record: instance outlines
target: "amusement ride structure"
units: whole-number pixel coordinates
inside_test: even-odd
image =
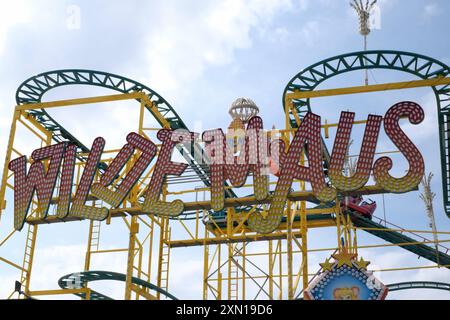
[[[201,143],[193,142],[190,148],[180,142],[175,148],[189,166],[182,175],[165,177],[161,200],[184,199],[184,212],[176,217],[155,215],[137,211],[136,204],[140,203],[156,165],[154,160],[119,207],[111,209],[106,219],[101,221],[72,216],[59,217],[55,209],[59,199],[59,177],[48,215],[44,215],[35,197],[32,202],[25,226],[21,232],[5,224],[5,217],[13,212],[14,177],[8,166],[10,161],[25,154],[16,143],[19,132],[25,130],[35,137],[27,142],[36,149],[56,143],[68,142],[76,146],[75,187],[80,183],[90,149],[86,144],[51,116],[52,110],[56,108],[106,103],[116,101],[134,100],[139,114],[136,133],[156,142],[156,129],[189,129],[169,102],[151,88],[125,77],[92,70],[56,70],[30,77],[18,87],[0,190],[1,222],[0,227],[0,249],[12,242],[23,241],[23,253],[21,263],[7,256],[0,256],[0,266],[17,269],[17,282],[1,286],[11,286],[11,294],[7,298],[28,298],[72,294],[84,299],[111,300],[107,293],[93,290],[92,285],[95,281],[110,280],[125,282],[123,299],[177,299],[170,292],[170,274],[178,271],[171,258],[179,250],[197,249],[203,256],[202,299],[301,299],[318,276],[330,267],[328,259],[317,272],[310,262],[311,256],[318,252],[327,252],[334,257],[344,254],[358,255],[358,249],[396,246],[434,263],[432,267],[450,268],[450,250],[442,244],[450,240],[429,240],[422,233],[448,235],[449,232],[407,230],[376,217],[376,204],[370,202],[365,196],[387,193],[377,185],[366,186],[350,195],[341,194],[334,201],[323,203],[314,198],[304,181],[295,181],[287,201],[281,223],[273,232],[261,234],[249,227],[249,218],[256,214],[264,216],[269,203],[257,199],[253,193],[253,178],[239,189],[225,184],[225,209],[213,211],[208,196],[212,184],[208,156]],[[364,51],[344,54],[321,61],[300,71],[286,86],[280,109],[285,114],[285,127],[275,133],[289,143],[308,112],[315,110],[312,103],[313,98],[423,87],[431,87],[435,94],[439,121],[444,210],[450,218],[450,157],[448,152],[450,128],[450,68],[442,62],[419,54],[389,50]],[[33,289],[33,279],[40,276],[33,272],[41,228],[56,228],[64,222],[83,224],[87,231],[84,265],[74,266],[73,273],[62,276],[52,289],[38,290]],[[317,86],[334,77],[354,71],[381,69],[403,72],[416,77],[410,81],[321,90]],[[45,102],[44,95],[57,88],[77,85],[94,86],[114,90],[116,94]],[[259,109],[251,99],[240,98],[230,107],[231,129],[244,129],[249,120],[258,114]],[[128,255],[121,273],[92,269],[93,261],[99,255],[113,255],[121,252]],[[112,222],[123,221],[123,233],[114,235],[126,239],[128,244],[125,248],[102,247],[102,237]],[[320,228],[335,236],[336,244],[333,248],[311,248],[308,244],[308,232]],[[423,281],[387,284],[388,291],[423,288],[450,290],[450,284]],[[95,182],[99,180],[120,150],[104,150],[96,171]],[[140,158],[134,154],[130,161],[114,179],[111,188],[116,189]],[[360,246],[357,241],[359,232],[366,232],[385,241],[382,245]],[[326,173],[330,163],[330,152],[322,141],[323,165]],[[91,194],[86,203],[96,209],[107,205]],[[321,127],[324,139],[336,124],[324,123]],[[149,119],[155,119],[161,128],[148,127]],[[399,265],[398,271],[414,269]],[[25,240],[19,239],[19,233],[26,234]],[[358,265],[367,268],[363,258]],[[307,150],[301,158],[307,160]],[[276,182],[270,181],[271,191]],[[354,124],[366,124],[365,120]]]

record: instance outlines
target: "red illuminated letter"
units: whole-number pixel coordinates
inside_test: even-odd
[[[69,145],[66,149],[64,156],[64,163],[62,167],[61,175],[61,179],[59,191],[58,196],[58,202],[56,214],[58,218],[65,218],[69,212],[72,193],[72,189],[74,174],[77,147],[74,145]]]
[[[22,229],[35,191],[36,191],[40,212],[44,219],[47,215],[54,189],[66,146],[66,143],[60,143],[60,144],[49,146],[36,150],[32,153],[31,158],[35,161],[31,166],[27,176],[26,171],[27,157],[23,156],[14,160],[9,163],[9,168],[14,174],[14,226],[17,231]],[[45,173],[45,167],[41,160],[50,158],[47,173]]]
[[[373,161],[376,150],[377,142],[382,120],[382,116],[369,115],[365,130],[361,149],[355,173],[350,178],[343,175],[344,164],[347,156],[347,150],[349,146],[351,133],[353,125],[355,114],[351,112],[342,112],[338,127],[336,138],[334,144],[329,171],[329,176],[332,183],[335,188],[341,191],[351,191],[359,189],[365,185],[369,179]]]
[[[188,165],[187,164],[172,162],[171,158],[173,150],[176,144],[191,142],[193,139],[193,134],[188,132],[181,132],[164,129],[158,132],[157,137],[163,143],[159,153],[157,163],[148,188],[145,194],[145,199],[142,208],[144,212],[166,216],[178,216],[183,212],[184,206],[183,202],[179,200],[176,200],[170,203],[168,202],[160,201],[160,196],[164,181],[164,177],[167,175],[181,175],[185,170]]]
[[[266,138],[263,132],[263,123],[261,117],[254,117],[250,119],[245,133],[243,149],[237,157],[233,155],[234,146],[227,145],[226,137],[221,129],[206,131],[203,135],[203,139],[206,144],[206,149],[211,161],[210,166],[211,174],[211,206],[213,210],[218,211],[223,209],[224,205],[224,183],[228,178],[232,186],[237,187],[241,187],[246,181],[249,171],[253,171],[254,187],[255,197],[259,200],[264,200],[268,195],[268,177],[267,173],[263,171],[265,165],[264,162]]]
[[[118,207],[124,200],[142,174],[149,165],[156,154],[157,148],[155,144],[149,140],[135,133],[130,133],[127,137],[128,144],[125,145],[120,151],[101,178],[100,183],[97,183],[92,186],[92,193],[96,196],[114,207]],[[139,158],[135,163],[133,167],[122,181],[116,191],[113,191],[107,188],[114,180],[129,160],[137,147],[142,152]]]
[[[249,220],[249,225],[256,231],[260,233],[271,233],[280,223],[284,210],[288,194],[291,188],[294,179],[296,179],[310,182],[315,196],[321,201],[325,202],[332,201],[336,196],[336,191],[326,185],[322,162],[322,148],[320,132],[320,117],[312,113],[308,113],[301,124],[297,131],[286,155],[280,156],[281,161],[280,166],[280,175],[270,207],[268,215],[265,218],[258,214],[252,216]],[[309,167],[299,165],[301,154],[306,141],[308,141],[308,153],[307,155]],[[280,141],[279,145],[283,148],[285,144]],[[281,154],[285,150],[280,150]]]
[[[412,124],[420,124],[424,118],[424,112],[420,105],[413,102],[401,102],[391,107],[385,115],[384,124],[385,131],[394,144],[406,158],[409,164],[409,169],[406,175],[401,178],[394,178],[389,173],[393,165],[392,160],[388,157],[382,157],[375,162],[374,169],[374,178],[377,184],[387,191],[395,193],[402,193],[410,191],[417,187],[421,181],[424,174],[424,161],[420,152],[417,148],[406,135],[400,127],[399,120],[403,117],[407,116]]]
[[[85,218],[93,220],[104,220],[107,216],[109,212],[107,208],[103,207],[100,208],[92,206],[86,206],[85,203],[88,199],[88,197],[102,153],[105,145],[105,140],[100,137],[95,139],[90,152],[81,178],[75,195],[72,204],[70,211],[70,216]]]

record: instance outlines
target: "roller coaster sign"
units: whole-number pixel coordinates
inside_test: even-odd
[[[224,208],[224,183],[228,180],[233,187],[241,187],[252,171],[255,198],[262,202],[269,197],[269,175],[271,171],[279,177],[271,200],[268,214],[264,217],[256,212],[247,220],[251,229],[259,233],[270,233],[280,224],[287,198],[294,180],[308,181],[311,185],[313,194],[320,201],[327,202],[336,199],[337,193],[356,191],[366,185],[372,172],[376,184],[385,191],[395,193],[405,193],[417,187],[424,173],[424,162],[421,153],[400,127],[399,119],[407,117],[412,124],[420,124],[424,118],[423,108],[413,102],[401,102],[391,107],[383,117],[369,114],[355,174],[349,178],[342,174],[355,114],[350,112],[342,112],[327,173],[331,183],[326,183],[323,165],[320,116],[309,112],[295,133],[289,147],[282,138],[269,142],[268,134],[263,131],[262,119],[258,117],[251,118],[245,130],[239,133],[233,133],[234,137],[241,136],[239,147],[240,152],[235,152],[236,145],[230,145],[230,131],[225,135],[221,129],[205,131],[201,137],[209,163],[211,187],[211,208],[217,212]],[[99,174],[100,178],[94,184],[94,178],[100,166],[105,140],[100,137],[94,140],[77,187],[73,194],[77,147],[66,142],[37,149],[31,155],[31,164],[27,173],[27,157],[23,156],[9,162],[9,169],[14,173],[14,228],[22,230],[35,193],[41,217],[47,218],[51,203],[56,205],[56,216],[62,220],[68,217],[75,217],[96,220],[107,219],[110,208],[85,205],[93,197],[105,202],[113,208],[119,207],[156,156],[158,149],[154,142],[135,133],[131,133],[126,138],[127,142],[108,166]],[[184,210],[184,204],[180,199],[169,202],[161,201],[161,193],[166,175],[180,176],[189,165],[171,161],[172,153],[177,144],[191,145],[200,140],[200,135],[184,130],[161,129],[156,136],[162,142],[150,182],[143,194],[143,200],[139,205],[144,213],[166,216],[179,216]],[[392,177],[389,173],[394,162],[388,157],[379,158],[373,164],[379,134],[382,122],[386,134],[396,146],[409,163],[409,171],[401,178]],[[114,189],[110,188],[128,162],[131,168]],[[309,166],[300,165],[300,159],[305,148]],[[139,154],[136,161],[129,163],[135,153]],[[54,199],[54,191],[58,184],[58,196]]]

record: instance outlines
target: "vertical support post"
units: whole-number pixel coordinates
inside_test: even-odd
[[[208,286],[209,266],[209,247],[206,242],[206,240],[208,233],[206,226],[205,228],[204,239],[203,243],[204,251],[203,257],[204,255],[203,275],[203,300],[207,300],[208,298]]]
[[[153,242],[155,226],[154,218],[152,217],[150,220],[150,225],[151,231],[150,229],[149,246],[148,261],[148,265],[147,276],[148,282],[151,282],[152,264],[153,246]]]
[[[353,234],[353,253],[357,255],[358,253],[358,249],[357,234],[357,230],[355,226],[353,224],[352,228]]]
[[[243,242],[242,255],[242,271],[241,269],[242,275],[242,300],[245,300],[246,298],[246,272],[245,274],[246,266],[246,247],[247,243],[245,242]]]
[[[90,221],[88,239],[87,248],[86,252],[85,259],[84,271],[88,271],[90,269],[91,251],[91,244],[92,240],[93,228],[94,223],[93,220]]]
[[[272,240],[269,240],[268,243],[268,248],[269,258],[268,256],[269,264],[269,299],[273,300],[274,299],[273,290],[273,270],[274,266],[273,251],[273,244]]]
[[[199,210],[196,210],[195,227],[195,239],[198,240],[199,236],[199,222],[200,218],[199,214]]]
[[[282,249],[282,241],[280,240],[278,240],[277,248],[279,256],[279,291],[280,289],[279,296],[279,300],[282,300],[283,298],[283,265],[282,261],[283,256]]]
[[[161,217],[160,222],[160,239],[159,243],[158,262],[158,268],[157,283],[158,287],[162,287],[162,271],[163,265],[162,267],[163,261],[163,250],[164,242],[163,244],[165,229],[167,228],[166,224],[167,218],[163,217]],[[160,298],[160,294],[158,291],[156,294],[158,301]]]
[[[8,141],[8,145],[5,158],[3,170],[1,183],[0,190],[0,219],[2,211],[6,208],[4,206],[6,189],[7,185],[8,175],[8,166],[11,159],[15,136],[17,126],[17,122],[20,117],[20,111],[15,110],[14,112],[10,130],[10,133]]]
[[[233,234],[234,215],[234,208],[230,208],[232,207],[228,208],[227,209],[227,220],[226,218],[227,224],[227,236],[229,239],[233,236],[232,232]]]
[[[169,221],[168,217],[161,217],[160,222],[160,238],[159,245],[158,264],[158,268],[157,283],[158,287],[162,288],[162,278],[164,258],[164,243],[165,239],[166,231],[168,231],[169,225]],[[167,184],[164,184],[162,190],[162,201],[165,201],[167,196]],[[158,291],[156,295],[158,300],[159,299],[160,299],[161,294]],[[166,276],[168,282],[168,277],[169,275],[167,270],[167,274]]]
[[[233,260],[232,262],[233,256],[232,245],[234,244],[229,243],[228,245],[227,243],[228,251],[228,277],[227,275],[228,281],[227,283],[228,287],[228,300],[231,300],[232,282],[232,271],[231,273],[232,268]]]
[[[89,289],[86,289],[85,298],[85,300],[91,300],[91,289],[87,288]]]
[[[144,120],[145,108],[145,102],[142,100],[141,99],[140,106],[140,111],[139,120],[138,133],[139,135],[143,135],[144,132],[143,127]]]
[[[336,204],[336,206],[334,210],[335,210],[336,216],[335,221],[336,219],[337,237],[338,251],[341,252],[342,250],[342,244],[340,239],[341,235],[341,216],[342,214],[339,201],[337,199]]]
[[[218,263],[218,275],[217,294],[217,300],[222,300],[222,274],[220,269],[221,265],[221,244],[218,244],[218,251],[217,255]]]
[[[352,223],[350,217],[350,215],[347,215],[344,217],[345,221],[345,231],[346,245],[348,249],[349,252],[352,252],[353,248],[352,247],[352,240],[353,240],[351,236],[352,227]]]
[[[30,288],[31,276],[32,270],[37,237],[38,227],[37,225],[29,225],[28,230],[24,256],[23,263],[23,269],[26,269],[22,273],[21,281],[24,286],[24,291],[27,296],[30,292]],[[46,136],[46,140],[41,142],[43,142],[45,146],[51,145],[52,137],[52,133],[48,131],[43,131]],[[37,216],[41,215],[38,204],[36,211],[35,212]],[[47,169],[48,161],[45,161],[44,165]],[[21,115],[18,113],[16,120],[17,121]],[[12,150],[12,144],[11,146],[11,152]],[[7,166],[7,163],[4,164]]]
[[[33,264],[34,255],[36,244],[38,225],[28,225],[28,231],[25,252],[23,263],[23,267],[21,279],[21,283],[23,284],[24,290],[25,295],[28,296],[30,292],[30,288],[31,276]]]
[[[125,300],[131,300],[131,291],[133,272],[134,261],[135,251],[136,237],[139,231],[139,225],[137,221],[137,216],[131,217],[130,228],[129,244],[128,248],[127,271],[126,277]]]
[[[287,271],[288,293],[288,300],[292,300],[294,298],[293,281],[293,270],[292,272],[293,266],[293,248],[292,243],[293,239],[292,232],[292,215],[291,204],[292,204],[288,199],[287,204],[286,214],[287,216],[286,220],[287,222]]]
[[[365,85],[368,86],[369,84],[368,74],[368,70],[366,67],[365,72]],[[365,35],[364,38],[364,51],[367,51],[367,46],[368,48],[367,41],[367,35]],[[364,66],[365,66],[365,61],[363,62]]]
[[[303,291],[304,293],[308,285],[309,281],[308,266],[308,243],[307,234],[308,230],[307,223],[306,204],[305,202],[301,202],[300,213],[301,234],[302,240],[302,267]]]

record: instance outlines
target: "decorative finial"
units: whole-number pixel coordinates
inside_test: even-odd
[[[357,13],[359,17],[360,26],[360,30],[359,30],[361,35],[365,36],[369,35],[371,31],[369,22],[370,14],[377,1],[377,0],[372,1],[369,5],[369,0],[367,0],[365,6],[362,1],[363,0],[353,0],[350,4],[351,7],[354,8]]]
[[[255,103],[255,102],[248,98],[239,98],[233,102],[229,110],[229,113],[233,119],[237,119],[241,120],[244,124],[248,122],[251,118],[259,114],[259,109]]]
[[[349,5],[355,10],[358,15],[359,19],[359,30],[360,34],[364,37],[364,51],[367,51],[367,38],[371,31],[370,21],[369,21],[372,10],[377,2],[377,0],[372,1],[369,5],[369,0],[366,0],[365,6],[362,0],[353,0]],[[369,85],[368,75],[368,71],[369,70],[365,69],[365,85]]]

